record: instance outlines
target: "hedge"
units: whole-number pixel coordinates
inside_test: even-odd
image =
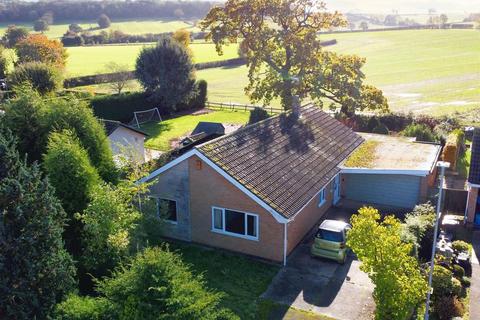
[[[461,129],[457,129],[448,135],[442,154],[442,159],[445,161],[450,162],[452,169],[455,169],[459,155],[464,152],[464,133]]]
[[[102,74],[90,75],[72,78],[66,79],[64,82],[64,87],[69,88],[106,83],[116,74],[114,73],[108,73],[106,74]],[[228,67],[244,65],[246,62],[245,58],[240,57],[231,59],[203,63],[199,63],[195,64],[195,69],[198,70],[228,66]],[[128,71],[129,79],[135,79],[135,71]]]

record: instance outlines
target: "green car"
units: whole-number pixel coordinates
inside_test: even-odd
[[[351,225],[343,221],[331,220],[324,220],[319,227],[314,239],[314,242],[311,248],[311,255],[314,257],[321,257],[331,259],[343,264],[346,260],[349,249],[346,245],[346,240],[347,232],[351,229]]]

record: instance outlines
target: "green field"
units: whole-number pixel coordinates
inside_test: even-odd
[[[392,31],[336,34],[323,35],[322,40],[337,39],[338,44],[327,49],[343,53],[356,54],[366,58],[367,62],[363,70],[366,75],[366,82],[377,86],[383,90],[389,101],[392,110],[397,111],[433,114],[437,115],[448,114],[454,111],[466,111],[480,106],[480,30],[409,30],[407,31]],[[232,102],[245,103],[250,102],[243,92],[248,80],[246,66],[230,68],[216,68],[197,71],[197,78],[208,80],[209,101],[217,102]],[[195,54],[207,60],[218,58],[212,49],[210,56],[205,49],[199,50],[193,45]],[[89,66],[82,66],[82,59],[78,58],[77,62],[72,62],[72,70],[81,70],[85,68],[96,69]],[[236,47],[225,51],[236,53]],[[84,55],[88,55],[88,49],[95,50],[87,47]],[[133,85],[133,89],[139,89],[139,85]],[[226,53],[225,58],[230,56]],[[73,48],[79,50],[84,48]]]
[[[166,32],[172,32],[184,28],[190,31],[199,31],[197,27],[193,27],[192,23],[176,20],[129,20],[125,21],[113,21],[109,29],[101,29],[106,31],[113,30],[119,30],[129,34],[161,33]],[[72,22],[66,23],[62,22],[52,24],[50,27],[44,34],[51,38],[59,38],[67,31],[68,27]],[[95,28],[98,26],[96,21],[74,21],[77,23],[84,29]],[[0,34],[3,34],[10,23],[0,23]],[[17,25],[26,27],[33,32],[33,24],[23,23],[18,23]],[[102,30],[94,30],[92,33],[100,32]]]
[[[94,46],[72,47],[67,48],[68,53],[67,70],[68,76],[74,76],[87,75],[105,72],[104,68],[106,63],[113,61],[126,64],[133,70],[136,58],[143,47],[154,45],[152,44],[134,44],[130,45],[114,45]],[[202,41],[198,41],[191,44],[190,47],[193,53],[193,59],[195,63],[223,60],[237,57],[238,45],[231,45],[225,48],[223,56],[219,56],[216,52],[213,44]]]
[[[145,145],[148,148],[155,149],[163,151],[167,151],[171,149],[170,141],[188,135],[197,125],[200,121],[215,122],[219,122],[224,124],[241,125],[248,122],[249,113],[241,111],[213,111],[205,114],[195,115],[186,115],[170,119],[157,123],[147,123],[141,127],[142,130],[149,134],[150,138],[147,139]]]
[[[409,112],[445,114],[455,111],[463,111],[480,106],[480,30],[410,30],[408,31],[395,31],[339,34],[322,36],[328,39],[336,37],[338,44],[327,49],[343,53],[356,54],[368,59],[364,69],[366,76],[366,82],[377,86],[382,89],[388,98],[392,110]],[[210,101],[229,102],[247,102],[248,98],[242,93],[247,81],[246,67],[218,68],[199,71],[196,76],[209,82],[209,97]]]

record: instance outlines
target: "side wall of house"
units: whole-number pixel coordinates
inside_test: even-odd
[[[157,176],[155,181],[149,188],[151,197],[172,200],[176,201],[177,211],[177,223],[166,222],[161,226],[164,228],[163,232],[165,236],[186,241],[191,241],[192,238],[190,224],[191,224],[190,205],[189,167],[188,161],[183,161]]]
[[[192,241],[214,247],[222,248],[279,262],[283,260],[284,225],[277,222],[273,216],[212,168],[197,157],[194,156],[188,159],[189,165],[190,187],[190,197]],[[257,214],[259,227],[258,240],[252,240],[219,233],[212,230],[212,206]]]
[[[478,194],[479,189],[475,187],[471,187],[468,194],[467,203],[467,209],[466,207],[467,213],[467,222],[469,223],[473,223],[475,218],[476,205],[477,201]]]
[[[326,200],[319,208],[319,195],[316,195],[293,219],[288,225],[288,248],[287,253],[289,254],[300,242],[312,228],[316,226],[317,222],[321,219],[332,205],[333,197],[333,180],[325,187],[326,193]]]
[[[125,156],[130,159],[133,159],[142,163],[145,161],[144,137],[145,136],[139,133],[120,126],[108,137],[109,139],[111,148],[114,155],[120,154]]]

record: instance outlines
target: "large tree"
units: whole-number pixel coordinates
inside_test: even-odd
[[[211,39],[215,44],[218,52],[222,53],[222,46],[242,40],[247,59],[249,84],[245,89],[253,102],[263,101],[265,106],[275,98],[280,98],[284,108],[288,109],[292,106],[294,94],[302,99],[309,98],[321,105],[327,99],[340,106],[343,113],[350,114],[356,110],[371,109],[388,110],[388,105],[381,91],[364,83],[364,75],[361,70],[366,60],[354,55],[342,55],[322,50],[318,32],[345,26],[346,22],[339,12],[328,13],[324,3],[307,0],[228,0],[223,7],[213,7],[201,24],[203,29],[208,30],[207,39]]]
[[[62,236],[65,214],[48,181],[42,177],[42,173],[37,165],[28,166],[16,150],[14,140],[9,132],[2,132],[0,136],[0,319],[46,319],[56,303],[62,300],[63,296],[74,288],[74,275],[75,271],[71,257],[65,251]]]
[[[177,104],[187,102],[193,92],[195,87],[194,70],[190,55],[185,47],[176,41],[169,37],[162,37],[155,47],[144,47],[140,53],[136,61],[136,74],[139,81],[145,89],[160,106],[165,112],[170,112],[176,109]]]
[[[355,253],[362,263],[361,270],[367,273],[375,286],[373,296],[376,303],[375,318],[381,320],[385,319],[398,320],[408,319],[417,308],[423,305],[428,286],[426,280],[422,274],[417,260],[409,254],[412,252],[412,245],[403,243],[401,239],[401,222],[392,216],[388,216],[381,222],[378,210],[370,207],[360,208],[358,215],[353,215],[351,219],[352,227],[348,234],[347,244]]]
[[[14,25],[10,25],[5,32],[3,39],[6,44],[7,47],[12,48],[21,40],[25,38],[29,35],[29,32],[27,28],[23,27],[18,27]]]
[[[61,88],[62,86],[62,76],[58,69],[50,65],[40,62],[28,62],[17,66],[12,73],[9,74],[8,81],[9,86],[15,87],[24,83],[28,83],[41,94],[45,94],[53,92]]]

